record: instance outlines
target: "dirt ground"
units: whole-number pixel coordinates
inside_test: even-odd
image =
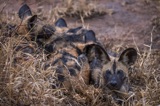
[[[105,9],[111,11],[111,14],[107,14],[103,16],[98,16],[90,18],[84,20],[84,26],[94,30],[99,40],[103,42],[108,47],[107,45],[117,45],[121,46],[126,44],[133,45],[137,44],[136,45],[141,48],[146,47],[146,45],[150,45],[151,43],[151,38],[153,39],[152,44],[152,48],[155,49],[160,49],[160,37],[158,33],[154,33],[156,29],[154,25],[153,24],[153,20],[156,20],[157,17],[159,17],[160,8],[160,4],[159,1],[141,0],[121,0],[123,1],[115,0],[100,0],[96,2],[96,4],[101,6]],[[25,1],[31,8],[35,14],[39,4],[41,4],[43,17],[44,16],[48,18],[50,13],[51,9],[65,1],[61,0],[61,1],[56,0],[51,1],[40,1],[32,0],[34,1],[25,0]],[[5,14],[8,14],[10,19],[11,19],[12,14],[13,16],[17,15],[17,12],[19,8],[24,1],[18,0],[19,1],[14,0],[10,0],[6,1],[1,0],[0,10]],[[82,22],[80,19],[76,18],[69,17],[65,17],[69,27],[80,26],[82,26]],[[49,19],[49,21],[53,22],[55,20]]]

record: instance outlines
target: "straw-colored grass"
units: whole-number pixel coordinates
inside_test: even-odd
[[[13,45],[17,45],[22,44],[16,42],[21,42],[25,39],[20,39],[14,36],[6,38],[8,42],[1,42],[1,53],[0,60],[1,65],[0,78],[1,78],[0,83],[0,90],[1,88],[0,97],[1,105],[67,105],[78,105],[76,106],[85,105],[94,105],[98,106],[107,105],[109,106],[116,105],[112,97],[110,92],[106,91],[105,94],[102,89],[97,89],[90,85],[86,85],[83,83],[76,83],[76,86],[73,86],[73,91],[67,91],[67,89],[63,88],[52,89],[52,84],[56,84],[56,79],[54,67],[47,69],[49,70],[44,70],[42,67],[45,61],[45,57],[43,52],[36,52],[32,55],[27,54],[27,62],[20,51],[16,52]],[[160,52],[158,51],[153,51],[148,45],[148,49],[139,52],[139,57],[137,63],[130,72],[130,80],[133,90],[132,95],[128,98],[124,98],[125,104],[134,106],[138,106],[145,105],[147,106],[152,105],[156,105],[160,104],[160,76],[159,68]],[[21,61],[15,65],[14,59],[16,55],[17,56],[22,57]],[[40,50],[40,47],[35,50]],[[71,81],[74,82],[79,82],[77,81]],[[1,38],[3,35],[1,33]],[[81,80],[80,78],[76,80]],[[77,92],[77,87],[79,88]]]
[[[78,1],[74,0],[66,0],[68,1],[63,1],[61,5],[57,5],[53,10],[52,12],[53,12],[55,16],[67,16],[71,17],[84,18],[90,18],[92,17],[106,14],[108,12],[102,7],[104,6],[100,6],[96,5],[98,1],[93,0],[95,1],[82,0]]]

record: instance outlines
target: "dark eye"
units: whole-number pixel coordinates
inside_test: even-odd
[[[117,75],[121,76],[119,77],[124,77],[124,72],[122,70],[118,70],[117,73]]]
[[[109,80],[109,78],[110,78],[112,74],[110,70],[106,70],[105,75],[104,73],[105,80]]]
[[[111,75],[111,71],[107,70],[106,73],[107,77],[109,75]]]

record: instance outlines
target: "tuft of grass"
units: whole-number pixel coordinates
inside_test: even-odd
[[[105,15],[107,12],[103,6],[97,5],[98,3],[97,1],[79,0],[78,1],[74,0],[66,0],[68,1],[63,1],[62,5],[58,5],[54,8],[53,9],[52,14],[53,12],[54,16],[61,17],[67,16],[68,17],[76,17],[81,19],[82,18],[89,18],[97,16]]]

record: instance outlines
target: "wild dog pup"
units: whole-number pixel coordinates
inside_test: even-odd
[[[49,67],[51,66],[55,68],[52,70],[56,70],[57,78],[57,83],[58,84],[54,85],[54,88],[58,86],[63,86],[68,89],[72,89],[73,85],[75,88],[74,84],[76,84],[77,87],[80,83],[80,78],[82,78],[84,83],[87,84],[89,84],[89,78],[90,68],[89,66],[87,57],[83,53],[83,51],[86,45],[91,45],[89,44],[97,43],[96,41],[95,33],[91,30],[83,30],[79,33],[74,33],[76,31],[74,31],[80,29],[75,28],[75,30],[73,28],[72,31],[68,33],[63,33],[65,34],[59,37],[58,37],[52,41],[52,42],[45,46],[46,47],[45,50],[51,55],[48,57],[48,61],[46,62],[45,69],[51,68]],[[73,30],[73,33],[72,32]]]
[[[58,37],[62,35],[64,35],[64,33],[75,33],[79,31],[82,27],[79,27],[71,29],[68,28],[66,22],[63,18],[59,18],[55,23],[54,25],[43,25],[38,19],[37,15],[32,15],[32,13],[30,7],[26,4],[24,4],[19,10],[18,15],[19,13],[19,17],[21,20],[21,22],[18,28],[18,34],[22,35],[26,35],[25,37],[30,40],[35,41],[39,44],[37,45],[41,45],[43,46],[49,42],[50,42],[50,40],[56,39]]]
[[[129,48],[123,51],[119,57],[113,57],[109,56],[105,50],[104,51],[103,47],[98,45],[93,44],[85,47],[84,52],[88,58],[88,61],[90,65],[91,70],[90,75],[90,83],[95,85],[95,87],[101,87],[105,89],[107,88],[108,89],[109,87],[110,90],[124,93],[128,93],[130,90],[129,82],[128,77],[128,71],[130,67],[130,66],[134,64],[137,58],[137,51],[133,48]]]
[[[82,27],[78,27],[69,29],[66,22],[63,18],[59,18],[55,23],[55,27],[56,31],[53,37],[51,37],[50,41],[49,39],[45,46],[45,49],[46,53],[51,53],[56,50],[60,50],[67,47],[67,45],[73,46],[71,47],[76,47],[77,49],[77,51],[81,51],[84,49],[79,50],[81,47],[80,46],[84,47],[83,46],[87,43],[92,42],[96,42],[95,34],[94,31],[90,30],[83,29]],[[65,27],[65,31],[63,30]]]
[[[26,4],[24,4],[19,10],[18,14],[20,19],[21,19],[21,22],[18,28],[18,34],[22,35],[26,35],[27,38],[31,40],[37,41],[40,45],[42,42],[41,40],[45,40],[50,38],[54,33],[55,31],[54,27],[53,27],[50,25],[41,25],[43,24],[39,22],[38,19],[37,15],[32,15],[32,13],[30,7]]]

